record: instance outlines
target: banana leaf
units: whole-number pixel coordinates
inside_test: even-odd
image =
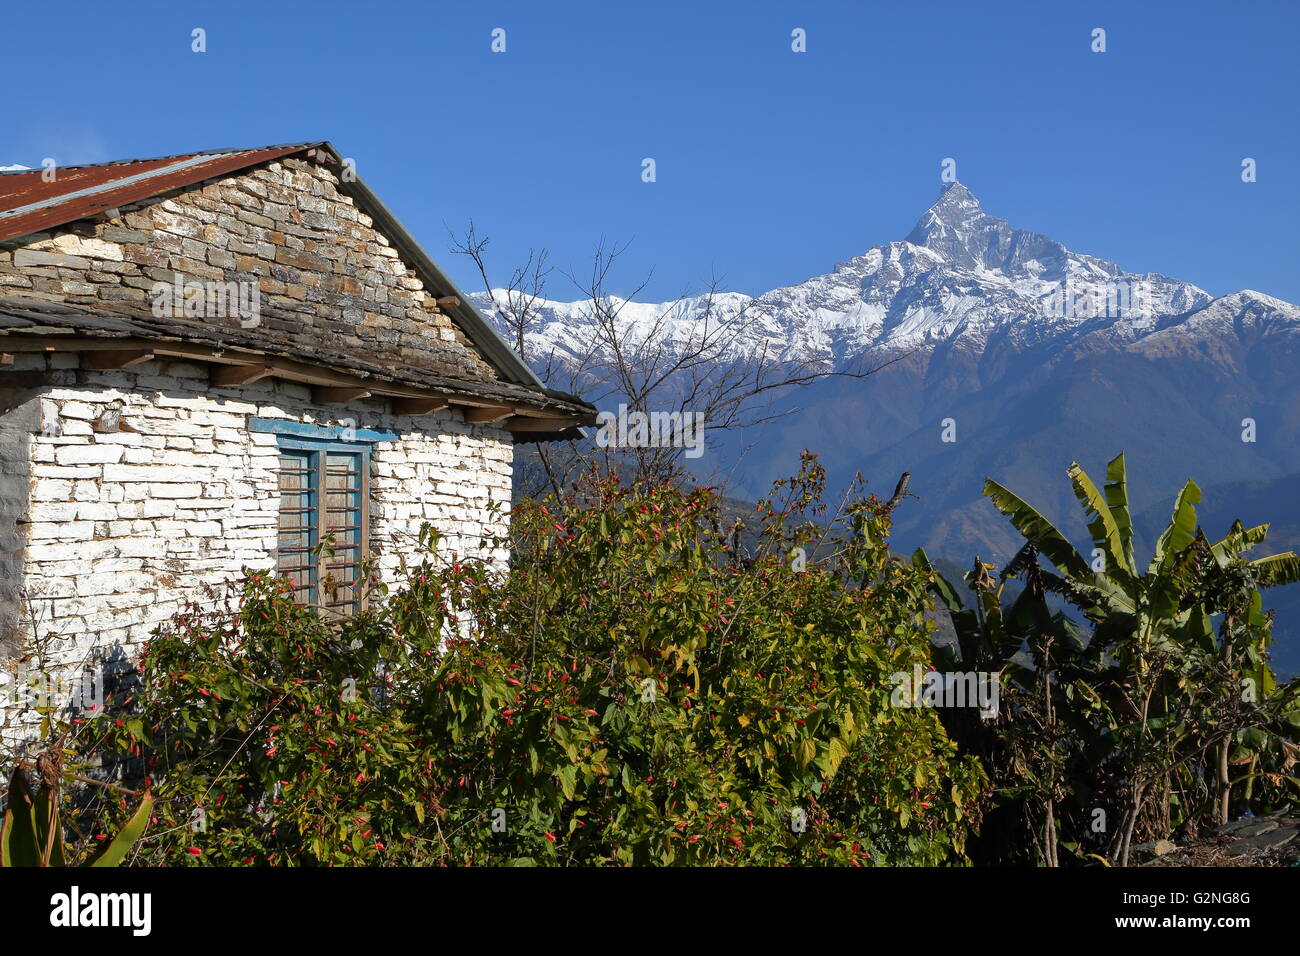
[[[1133,544],[1133,529],[1127,489],[1125,455],[1121,453],[1108,463],[1104,491],[1107,504],[1117,529],[1127,566],[1133,574],[1137,573]]]
[[[1124,539],[1112,513],[1110,505],[1080,465],[1075,461],[1067,471],[1075,495],[1085,510],[1085,517],[1089,519],[1087,525],[1095,547],[1101,550],[1107,559],[1104,573],[1116,578],[1123,585],[1129,585],[1137,571],[1129,563],[1129,547],[1131,543],[1131,527],[1128,542]]]
[[[1148,573],[1154,573],[1159,569],[1166,566],[1194,540],[1197,528],[1196,506],[1201,500],[1201,490],[1190,478],[1177,496],[1173,509],[1169,525],[1157,541],[1152,561],[1148,569]]]
[[[1040,513],[1021,498],[992,479],[986,479],[983,492],[1000,512],[1009,518],[1016,529],[1060,570],[1073,577],[1090,583],[1094,575],[1092,570],[1065,537]]]

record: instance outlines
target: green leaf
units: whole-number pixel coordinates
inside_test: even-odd
[[[561,768],[558,774],[560,781],[562,791],[566,799],[573,800],[576,794],[577,766],[572,763]]]
[[[1069,575],[1086,582],[1092,582],[1093,574],[1090,567],[1069,542],[1045,517],[1015,494],[992,479],[987,479],[983,492],[1000,512],[1009,518],[1016,529],[1059,569]]]
[[[1137,575],[1133,544],[1133,529],[1127,489],[1125,455],[1121,453],[1107,465],[1105,492],[1106,502],[1119,535],[1120,542],[1126,561],[1126,565],[1132,574]]]
[[[155,799],[151,793],[147,792],[142,797],[140,806],[115,837],[104,845],[84,864],[91,867],[116,867],[126,855],[148,826]]]
[[[42,784],[36,794],[33,815],[36,831],[38,853],[46,860],[44,865],[60,867],[65,866],[64,851],[64,840],[57,794]]]
[[[1293,583],[1300,580],[1300,558],[1293,551],[1249,561],[1250,568],[1255,571],[1257,584],[1261,588],[1269,588]]]
[[[811,738],[805,738],[799,742],[796,748],[795,755],[801,767],[806,767],[813,759],[816,754],[816,744]]]
[[[16,767],[10,779],[7,808],[4,817],[3,827],[0,831],[0,866],[7,867],[41,866],[41,859],[34,817],[34,803],[24,772]]]
[[[962,653],[962,658],[967,661],[973,657],[982,638],[982,632],[978,616],[975,610],[966,608],[952,585],[931,563],[923,548],[919,548],[913,553],[912,564],[919,569],[933,574],[934,582],[931,588],[938,597],[948,612],[958,638],[958,646]],[[953,670],[961,663],[955,660],[951,662]]]
[[[1197,525],[1195,505],[1201,501],[1201,491],[1194,481],[1189,479],[1175,501],[1169,525],[1157,541],[1152,561],[1148,569],[1148,574],[1167,568],[1178,554],[1186,548],[1195,538]]]
[[[1220,567],[1225,567],[1230,559],[1237,557],[1252,549],[1265,540],[1269,530],[1269,523],[1246,529],[1238,519],[1233,524],[1228,534],[1211,545],[1211,550]]]
[[[847,755],[847,751],[842,741],[838,738],[832,738],[829,745],[826,772],[827,779],[834,776],[843,760]]]
[[[1087,526],[1095,547],[1101,550],[1106,558],[1105,573],[1118,577],[1122,581],[1128,581],[1135,572],[1129,565],[1128,549],[1131,542],[1131,526],[1128,543],[1123,539],[1108,502],[1079,464],[1075,462],[1066,470],[1076,497],[1084,508],[1086,517],[1090,517]]]
[[[934,590],[944,605],[950,612],[955,613],[965,610],[964,604],[950,583],[938,571],[931,563],[924,548],[917,548],[912,557],[912,564],[919,569],[932,573],[935,578]]]

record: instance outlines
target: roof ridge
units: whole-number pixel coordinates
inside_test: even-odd
[[[218,156],[249,152],[258,152],[270,150],[299,150],[324,145],[327,141],[318,140],[298,143],[273,144],[247,147],[225,147],[197,150],[160,156],[128,157],[93,163],[59,164],[56,168],[61,170],[86,169],[151,162],[160,162],[198,156]],[[42,173],[43,169],[39,167],[0,171],[0,176]]]

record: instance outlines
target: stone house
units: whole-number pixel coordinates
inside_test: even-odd
[[[515,442],[572,437],[595,417],[590,404],[544,387],[328,143],[311,143],[64,168],[0,173],[0,681],[13,683],[30,642],[39,642],[42,666],[76,667],[92,649],[128,649],[209,587],[239,579],[245,569],[276,569],[291,580],[300,599],[333,614],[349,614],[359,606],[356,571],[363,563],[390,577],[417,550],[420,524],[433,523],[449,553],[507,557],[484,540],[504,531]]]

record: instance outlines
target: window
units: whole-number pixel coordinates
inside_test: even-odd
[[[369,510],[371,450],[377,442],[399,442],[399,433],[387,430],[321,425],[275,419],[251,418],[249,424],[250,431],[274,435],[278,450],[279,531],[275,561],[278,574],[288,579],[299,603],[316,607],[332,618],[356,614],[362,607],[361,569],[369,553]]]
[[[367,554],[369,461],[371,447],[362,444],[279,437],[279,522],[277,572],[291,583],[298,603],[317,606],[331,616],[351,616],[361,608],[361,566]]]

